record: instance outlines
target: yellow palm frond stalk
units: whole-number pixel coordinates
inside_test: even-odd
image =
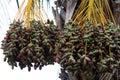
[[[75,13],[72,18],[73,19],[73,23],[77,23],[83,27],[84,28],[87,23],[86,22],[86,21],[90,21],[94,26],[95,24],[95,26],[99,23],[103,25],[107,24],[108,22],[112,22],[116,25],[114,18],[111,11],[110,7],[108,3],[108,0],[82,0],[82,1]]]
[[[24,23],[25,27],[29,29],[30,27],[30,21],[33,20],[38,20],[42,23],[40,24],[43,24],[47,21],[48,17],[46,13],[42,4],[41,5],[39,8],[38,4],[40,4],[36,1],[38,0],[28,0],[27,4],[26,1],[27,0],[24,0],[21,5],[18,12],[17,13],[15,19],[16,21],[20,20],[25,22]]]

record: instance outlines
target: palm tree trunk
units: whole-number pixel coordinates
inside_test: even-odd
[[[113,3],[113,14],[115,18],[116,22],[116,23],[120,25],[120,1],[119,0],[115,0]]]

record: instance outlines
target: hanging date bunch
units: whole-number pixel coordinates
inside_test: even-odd
[[[45,26],[41,25],[42,24],[38,21],[33,20],[33,21],[30,22],[30,28],[28,29],[24,28],[24,25],[23,27],[22,22],[16,22],[12,23],[9,30],[8,30],[6,35],[3,41],[2,42],[2,47],[4,56],[5,54],[4,61],[6,61],[11,67],[12,65],[12,70],[15,67],[19,66],[22,69],[26,67],[28,67],[29,72],[33,66],[35,70],[36,69],[39,67],[40,70],[44,65],[53,64],[54,64],[54,57],[56,56],[55,49],[55,45],[57,41],[58,43],[57,32],[58,32],[56,28],[55,27],[52,22],[47,22]]]
[[[109,72],[113,70],[114,67],[115,69],[118,60],[120,57],[120,33],[118,28],[114,28],[116,27],[111,23],[108,23],[104,28],[103,26],[98,24],[97,26],[92,25],[89,21],[87,25],[84,29],[78,25],[75,24],[71,25],[71,23],[68,23],[62,34],[60,39],[61,45],[59,49],[60,51],[60,62],[61,66],[65,68],[66,70],[71,71],[74,73],[82,72],[83,73],[86,75],[90,74],[89,73],[94,75],[99,72]]]

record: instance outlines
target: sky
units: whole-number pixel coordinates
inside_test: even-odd
[[[54,64],[56,65],[49,65],[42,68],[42,70],[36,69],[38,70],[33,70],[32,68],[31,72],[28,72],[28,69],[26,68],[22,70],[18,69],[20,68],[16,68],[13,70],[12,71],[11,66],[8,65],[7,62],[3,62],[4,54],[3,56],[2,52],[3,54],[2,49],[0,49],[0,80],[61,80],[57,77],[59,77],[60,69],[60,65],[56,63]],[[6,32],[9,28],[9,24],[13,22],[11,21],[13,21],[18,9],[17,10],[16,0],[0,0],[0,45],[1,43],[1,42],[3,39],[6,33]],[[50,19],[53,19],[53,17],[51,13],[52,13],[51,10],[47,10],[47,6],[46,3],[44,3],[46,11],[46,13],[50,13],[48,15]],[[49,4],[52,5],[53,5],[54,1],[55,0],[50,0],[53,1]],[[21,0],[18,1],[22,1],[20,3],[23,1]],[[1,48],[1,44],[0,46]]]

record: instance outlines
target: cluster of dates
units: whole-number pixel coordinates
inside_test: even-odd
[[[53,23],[51,22],[46,23],[45,25],[41,25],[39,21],[34,20],[30,22],[30,27],[29,29],[25,28],[24,27],[20,21],[12,23],[9,30],[8,30],[6,35],[2,43],[3,54],[5,55],[4,60],[8,62],[8,64],[12,66],[12,69],[18,66],[22,69],[26,67],[28,67],[29,72],[33,66],[35,70],[39,67],[40,70],[44,65],[53,64],[55,63],[53,62],[58,62],[63,68],[74,73],[82,71],[86,73],[91,72],[89,73],[95,74],[100,72],[104,72],[113,70],[114,67],[116,67],[117,62],[120,58],[120,28],[118,27],[114,27],[114,25],[110,23],[106,25],[102,26],[102,25],[95,26],[88,22],[88,25],[83,28],[76,24],[74,24],[68,23],[61,31],[57,29]]]
[[[44,25],[44,26],[39,23],[41,22],[37,21],[34,20],[30,22],[30,27],[29,29],[25,28],[24,27],[20,21],[12,23],[10,26],[10,28],[7,32],[6,36],[5,36],[3,41],[2,42],[2,47],[4,56],[5,54],[4,61],[7,61],[8,64],[12,66],[12,70],[15,66],[16,67],[19,65],[20,68],[22,69],[26,67],[28,67],[29,72],[31,69],[31,67],[34,67],[34,69],[38,69],[37,68],[41,69],[44,65],[53,64],[54,64],[55,60],[54,58],[56,55],[55,51],[56,45],[55,45],[58,40],[57,34],[58,30],[55,27],[52,22],[49,22]]]
[[[93,74],[100,73],[98,72],[103,72],[112,71],[116,66],[117,62],[120,58],[120,28],[115,28],[115,26],[111,23],[107,24],[104,28],[102,25],[99,25],[95,26],[88,22],[88,26],[84,27],[84,29],[78,25],[75,24],[71,25],[71,23],[68,23],[64,29],[60,39],[61,46],[59,46],[60,55],[59,58],[60,58],[60,62],[61,66],[65,68],[65,69],[74,73],[83,72],[86,74],[89,74],[89,72]]]

